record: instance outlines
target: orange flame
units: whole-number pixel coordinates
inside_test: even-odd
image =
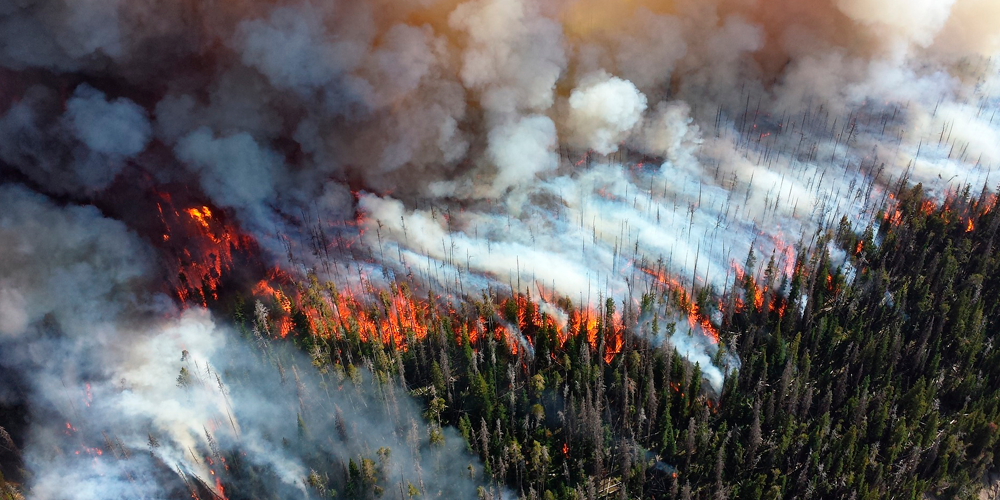
[[[579,335],[583,335],[593,351],[598,349],[597,340],[599,321],[599,315],[592,309],[588,308],[586,311],[574,310],[571,316],[571,328],[573,332]]]
[[[777,313],[779,317],[783,318],[786,310],[787,304],[785,301],[781,301],[780,304],[776,301],[772,301],[769,306],[769,310]]]
[[[289,334],[293,326],[292,321],[290,316],[292,312],[292,302],[290,298],[279,289],[274,288],[267,280],[260,280],[253,289],[253,295],[260,296],[273,297],[280,309],[284,314],[279,316],[276,321],[279,335],[283,338]]]
[[[381,301],[374,306],[366,307],[361,300],[350,293],[330,293],[325,296],[311,295],[306,301],[301,293],[295,302],[309,320],[311,329],[316,335],[340,337],[343,332],[356,332],[362,341],[368,342],[377,341],[405,350],[410,334],[418,341],[426,337],[428,330],[429,306],[415,299],[402,287],[397,285],[392,287],[390,291],[380,294]],[[291,310],[291,301],[287,295],[281,295],[288,303],[287,309]],[[470,338],[479,334],[470,332]]]
[[[253,244],[252,238],[241,234],[234,226],[219,219],[210,207],[204,205],[177,210],[170,195],[166,193],[157,193],[160,199],[157,203],[158,214],[164,229],[162,235],[163,243],[172,250],[175,257],[173,288],[182,305],[187,305],[192,300],[206,308],[209,298],[217,300],[223,274],[233,267],[233,252],[249,250]]]
[[[718,343],[719,337],[718,331],[707,316],[700,314],[698,305],[689,299],[685,290],[676,279],[670,278],[662,271],[656,271],[640,266],[639,268],[645,273],[653,278],[668,290],[673,291],[678,305],[682,311],[686,314],[689,325],[692,329],[699,328],[703,333],[707,337],[714,343]]]
[[[607,325],[606,329],[608,333],[606,337],[605,350],[604,358],[606,363],[611,363],[616,355],[620,353],[624,345],[624,333],[623,329],[620,325],[620,319],[617,312],[614,316],[614,321],[612,325]]]
[[[219,477],[215,475],[215,485],[217,494],[221,497],[222,500],[229,500],[225,495],[225,490],[223,486]],[[212,471],[213,476],[215,471]]]
[[[935,203],[931,200],[924,200],[921,204],[920,211],[925,215],[929,215],[933,213],[935,209]]]
[[[899,209],[895,209],[891,214],[887,211],[884,215],[884,219],[892,226],[899,226],[902,222],[902,213]]]
[[[315,336],[340,338],[346,334],[357,335],[362,342],[376,342],[406,351],[412,341],[421,341],[428,335],[432,318],[447,317],[453,326],[457,341],[462,343],[465,333],[474,348],[486,334],[503,343],[513,355],[521,351],[523,342],[534,343],[532,336],[538,334],[543,327],[553,329],[560,346],[572,334],[582,335],[594,351],[599,350],[598,337],[602,316],[592,309],[571,311],[569,325],[560,325],[552,317],[542,314],[539,305],[523,294],[501,301],[501,311],[513,307],[517,321],[509,326],[488,314],[463,317],[451,306],[441,306],[433,296],[423,300],[414,297],[405,285],[393,284],[389,289],[380,291],[368,284],[365,294],[376,298],[361,299],[355,292],[339,292],[328,286],[325,293],[317,293],[322,289],[314,279],[313,286],[299,286],[294,294],[287,293],[278,283],[292,280],[276,268],[269,279],[262,280],[252,289],[255,296],[274,300],[277,306],[273,311],[272,319],[279,335],[285,336],[292,331],[291,312],[297,311],[308,320],[308,331]],[[624,347],[624,329],[621,325],[620,315],[615,313],[612,325],[605,325],[606,338],[602,357],[609,363]]]
[[[184,211],[194,220],[200,224],[205,231],[209,233],[209,235],[214,241],[218,242],[211,233],[211,229],[209,225],[209,220],[211,220],[212,214],[208,206],[203,206],[200,208],[189,208]]]

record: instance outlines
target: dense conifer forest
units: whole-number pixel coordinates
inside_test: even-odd
[[[984,191],[979,197],[959,192],[940,204],[927,200],[920,186],[898,189],[874,226],[857,228],[845,217],[838,227],[824,229],[799,250],[792,274],[785,276],[767,256],[748,255],[743,273],[732,290],[697,289],[690,300],[685,289],[669,286],[651,289],[635,301],[608,298],[597,316],[576,323],[564,339],[526,292],[501,298],[486,295],[460,312],[441,306],[404,319],[389,314],[391,297],[387,294],[365,316],[395,322],[404,339],[365,338],[357,320],[333,321],[333,311],[320,311],[326,323],[311,321],[304,309],[322,306],[319,296],[337,291],[314,280],[302,287],[303,304],[269,304],[290,311],[292,337],[333,384],[403,388],[424,401],[424,423],[431,444],[444,441],[444,428],[457,427],[469,451],[481,458],[481,470],[470,461],[467,472],[494,485],[480,490],[480,497],[512,496],[548,499],[649,498],[713,499],[846,498],[970,498],[980,490],[985,473],[996,469],[1000,412],[1000,354],[993,344],[1000,319],[1000,259],[996,197]],[[377,498],[390,489],[402,496],[419,497],[421,489],[383,476],[380,464],[390,459],[381,448],[332,470],[320,457],[306,481],[318,498]],[[719,392],[702,379],[702,367],[687,361],[657,333],[673,330],[694,305],[703,318],[719,318],[719,365],[725,352],[737,352],[743,364],[730,370]],[[520,325],[531,346],[511,347],[499,334],[471,336],[463,317],[495,318],[497,324]],[[243,302],[234,313],[248,338],[276,327],[261,309]],[[259,470],[233,474],[250,483]],[[407,298],[415,293],[401,284],[394,293]],[[253,488],[234,488],[236,498]],[[300,419],[300,433],[310,432]]]
[[[1000,254],[997,173],[1000,162],[1000,0],[0,0],[0,500],[446,500],[807,499],[1000,500],[1000,353]]]

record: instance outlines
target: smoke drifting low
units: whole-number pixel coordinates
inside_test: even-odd
[[[388,484],[413,485],[433,498],[469,498],[475,496],[476,481],[461,473],[477,459],[465,453],[459,436],[449,428],[443,445],[429,445],[427,426],[416,406],[394,378],[378,381],[362,368],[320,373],[289,346],[269,341],[267,310],[258,304],[253,330],[258,341],[252,346],[230,329],[216,325],[206,310],[193,308],[180,314],[166,297],[147,293],[151,251],[120,223],[100,216],[92,207],[59,207],[41,196],[16,187],[2,187],[0,225],[5,256],[0,307],[0,363],[19,374],[14,382],[28,387],[24,401],[33,411],[25,460],[32,477],[31,494],[38,498],[165,498],[190,496],[200,482],[223,496],[213,477],[233,468],[256,471],[256,477],[226,475],[226,483],[256,498],[294,498],[347,482],[345,476],[311,475],[310,461],[347,466],[350,461],[374,460]]]
[[[269,473],[267,487],[281,496],[300,496],[309,470],[302,456],[323,453],[342,461],[385,445],[391,449],[391,481],[418,464],[426,474],[401,478],[447,497],[467,497],[476,485],[436,467],[468,460],[451,445],[431,451],[410,435],[416,411],[407,398],[386,396],[396,385],[353,386],[299,365],[277,346],[248,347],[202,311],[183,311],[161,290],[168,259],[158,250],[157,213],[135,216],[128,201],[139,183],[171,195],[178,186],[228,213],[263,249],[265,258],[298,278],[311,271],[348,289],[362,281],[411,280],[455,302],[493,288],[529,293],[545,302],[558,295],[594,309],[609,297],[630,304],[668,275],[683,289],[710,286],[721,292],[736,281],[750,249],[788,273],[796,244],[811,245],[816,231],[845,217],[859,229],[871,224],[891,185],[918,181],[938,197],[964,184],[987,188],[1000,155],[998,72],[991,56],[1000,50],[1000,6],[989,0],[783,0],[762,2],[674,0],[370,0],[366,1],[230,0],[220,2],[132,0],[15,0],[0,6],[0,366],[17,376],[19,390],[0,393],[28,406],[32,415],[25,456],[36,497],[94,498],[97,491],[166,496],[212,479],[206,456],[242,448]],[[689,359],[708,364],[717,351],[701,325],[681,323],[669,341]],[[367,444],[338,438],[331,410],[369,437]],[[79,457],[104,441],[121,456]],[[718,388],[727,367],[704,366],[703,373]],[[70,476],[93,488],[63,492]],[[182,366],[194,379],[177,386]]]

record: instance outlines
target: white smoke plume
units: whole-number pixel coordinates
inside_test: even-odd
[[[205,337],[189,353],[217,373],[232,346],[224,328],[193,312],[178,320],[170,298],[154,292],[167,277],[157,214],[137,214],[128,201],[152,192],[201,200],[229,213],[263,248],[265,260],[300,278],[310,271],[348,288],[360,281],[410,280],[456,300],[496,288],[564,296],[585,307],[598,307],[606,297],[634,304],[642,293],[661,286],[649,271],[662,270],[685,289],[728,290],[750,250],[786,271],[793,265],[795,247],[845,216],[859,229],[869,225],[893,185],[920,182],[938,198],[968,183],[976,189],[998,182],[991,172],[1000,159],[999,76],[994,57],[1000,49],[1000,8],[992,0],[777,0],[764,2],[679,0],[434,0],[161,2],[153,0],[17,0],[0,5],[0,225],[0,342],[4,342],[1,373],[16,373],[38,425],[30,428],[28,462],[50,459],[94,487],[128,488],[169,482],[129,471],[181,467],[183,475],[205,479],[205,468],[179,456],[132,454],[131,465],[92,478],[52,449],[48,424],[71,414],[83,379],[93,379],[106,401],[101,418],[125,401],[113,378],[143,378],[129,370],[179,370],[176,340],[193,331]],[[247,416],[243,445],[269,450],[279,482],[296,491],[297,468],[252,433],[287,434],[288,430]],[[718,347],[702,341],[696,326],[670,340],[688,359],[709,362]],[[147,383],[142,399],[180,397],[176,385]],[[150,427],[157,419],[135,402],[125,414]],[[196,426],[168,439],[206,445]],[[59,487],[53,476],[39,475],[32,486],[45,493]],[[710,383],[718,388],[726,367],[704,367]],[[99,428],[74,417],[87,442]],[[193,407],[211,413],[218,393]],[[139,436],[149,431],[131,427],[108,435]]]
[[[591,149],[605,156],[618,151],[618,145],[639,122],[647,106],[647,99],[631,82],[602,73],[584,77],[579,86],[572,91],[568,100],[569,107],[568,126],[577,146],[583,149]]]
[[[536,115],[521,118],[515,123],[495,128],[489,133],[489,155],[495,164],[498,171],[493,181],[490,196],[502,196],[508,188],[521,184],[532,184],[537,174],[553,170],[558,166],[559,158],[555,151],[558,144],[555,125],[548,117]]]

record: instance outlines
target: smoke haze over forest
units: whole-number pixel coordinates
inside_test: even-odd
[[[597,312],[612,298],[625,311],[654,286],[725,293],[747,275],[760,276],[770,256],[781,274],[791,276],[799,248],[815,249],[818,230],[836,226],[844,216],[858,232],[874,226],[896,186],[920,183],[938,201],[968,185],[977,192],[1000,183],[1000,66],[1000,3],[990,0],[621,0],[212,0],[10,0],[0,5],[0,377],[0,406],[25,414],[0,426],[16,432],[21,464],[0,453],[5,476],[22,467],[28,498],[178,498],[204,486],[221,497],[219,451],[238,446],[254,466],[271,471],[261,488],[287,499],[307,496],[307,454],[343,461],[386,446],[388,479],[442,498],[474,498],[484,467],[449,426],[439,447],[430,442],[420,404],[405,391],[406,380],[379,381],[378,370],[316,371],[309,356],[275,338],[261,305],[248,317],[242,337],[206,296],[250,288],[274,269],[292,283],[315,277],[361,296],[403,282],[452,306],[493,293],[529,294],[561,330],[574,321],[563,301]],[[734,346],[719,346],[714,317],[696,318],[698,311],[656,319],[677,324],[672,334],[653,332],[654,342],[674,346],[720,392],[728,372],[741,366]],[[532,350],[513,324],[514,343]],[[848,257],[830,245],[838,266]],[[758,265],[743,269],[752,249]]]

